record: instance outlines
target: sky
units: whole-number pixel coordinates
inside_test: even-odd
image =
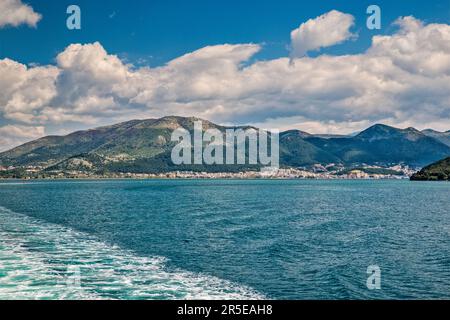
[[[0,0],[0,151],[48,134],[61,134],[137,118],[149,118],[170,115],[196,116],[224,124],[250,124],[265,128],[298,129],[315,133],[352,133],[376,123],[383,123],[399,127],[432,128],[443,131],[450,130],[450,0],[370,1],[327,0],[305,1],[245,1],[227,0],[170,1],[114,0],[106,1],[78,0]],[[369,30],[366,26],[367,6],[377,4],[381,10],[381,30]],[[81,10],[81,30],[69,30],[66,25],[68,5],[77,4]]]

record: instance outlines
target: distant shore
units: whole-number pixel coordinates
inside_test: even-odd
[[[379,180],[380,179],[409,179],[412,174],[417,172],[408,167],[403,167],[399,166],[390,168],[370,167],[366,167],[342,168],[338,170],[328,170],[325,167],[317,165],[314,170],[309,170],[298,168],[287,168],[267,167],[256,170],[221,172],[195,171],[175,171],[152,173],[116,172],[102,172],[102,173],[73,170],[69,171],[46,171],[39,168],[22,168],[18,170],[6,172],[4,171],[0,172],[0,179],[9,179],[32,180],[36,179],[47,180],[70,179],[137,179],[201,179],[205,180],[210,179],[276,179],[280,180],[299,179],[339,180],[346,179],[352,180],[357,179]]]
[[[75,180],[150,180],[409,180],[409,176],[383,177],[355,177],[331,176],[307,177],[297,177],[275,176],[259,176],[255,175],[247,176],[229,176],[227,175],[210,177],[208,176],[163,176],[165,175],[157,176],[146,175],[144,176],[70,176],[48,177],[36,177],[14,178],[0,178],[0,181],[52,181]]]

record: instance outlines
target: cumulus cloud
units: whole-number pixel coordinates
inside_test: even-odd
[[[2,112],[4,118],[29,123],[39,120],[41,110],[45,107],[49,105],[51,100],[58,94],[55,84],[56,79],[60,71],[56,66],[46,66],[29,68],[23,64],[7,59],[0,60],[0,86],[2,90],[0,93],[0,112]]]
[[[45,128],[42,126],[31,126],[11,125],[8,125],[0,127],[0,152],[7,150],[8,147],[14,145],[19,145],[30,140],[34,139],[39,138],[45,135]]]
[[[36,27],[37,23],[41,20],[42,16],[38,13],[35,12],[31,6],[22,3],[21,0],[0,0],[0,28],[7,26],[11,26],[16,27],[23,24],[26,24],[31,27]]]
[[[175,59],[163,66],[155,68],[132,66],[106,51],[100,43],[71,45],[57,56],[56,65],[29,67],[8,59],[0,60],[0,118],[24,125],[51,127],[68,124],[90,126],[111,123],[122,120],[170,115],[196,116],[222,123],[248,123],[270,128],[297,128],[319,133],[347,133],[357,131],[377,122],[398,126],[432,127],[439,130],[448,130],[450,115],[450,24],[425,24],[412,17],[402,17],[395,22],[399,29],[392,35],[374,36],[369,50],[359,54],[338,56],[324,55],[294,58],[295,63],[288,57],[249,63],[250,59],[263,48],[256,44],[228,44],[205,47]]]
[[[291,32],[291,57],[302,57],[309,51],[331,46],[341,43],[355,36],[355,35],[350,32],[350,28],[354,25],[354,18],[352,15],[343,13],[335,10],[333,10],[316,18],[303,23],[296,29]]]

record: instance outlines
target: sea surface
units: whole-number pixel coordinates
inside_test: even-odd
[[[0,182],[0,299],[297,299],[450,299],[450,184],[445,182],[330,180],[122,180],[65,181]],[[379,266],[381,273],[381,290],[369,290],[366,284],[368,266]]]

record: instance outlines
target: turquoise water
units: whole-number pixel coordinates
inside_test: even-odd
[[[351,181],[197,180],[179,180],[103,181],[0,182],[0,299],[22,298],[32,299],[263,299],[409,299],[450,298],[450,184],[401,181]],[[381,267],[381,290],[367,290],[366,271],[371,264]]]

